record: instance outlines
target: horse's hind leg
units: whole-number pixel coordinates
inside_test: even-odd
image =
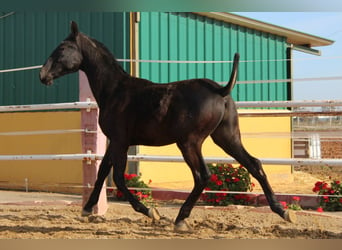
[[[235,121],[231,121],[232,117],[226,120],[223,120],[217,129],[211,134],[212,138],[216,144],[222,148],[225,152],[233,157],[251,173],[253,177],[257,179],[261,186],[267,199],[270,206],[271,210],[279,215],[286,220],[291,221],[295,220],[295,216],[284,211],[282,207],[276,199],[268,180],[259,160],[251,156],[245,149],[242,144],[240,137],[240,133],[237,120]]]

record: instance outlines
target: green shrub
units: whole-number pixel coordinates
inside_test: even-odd
[[[207,164],[212,174],[208,184],[205,190],[208,191],[241,191],[243,192],[252,191],[254,185],[251,181],[250,175],[248,171],[242,166],[234,167],[230,164]],[[250,195],[244,194],[235,193],[229,194],[222,192],[205,192],[202,197],[203,201],[208,204],[221,206],[225,206],[231,204],[235,204],[248,205],[251,199]]]

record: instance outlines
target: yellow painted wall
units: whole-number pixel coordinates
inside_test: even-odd
[[[82,161],[66,161],[0,161],[0,188],[25,189],[25,179],[28,178],[29,189],[33,190],[81,193],[81,188],[73,188],[82,185]],[[291,158],[291,142],[290,138],[291,126],[289,117],[240,117],[240,126],[244,145],[251,154],[259,158]],[[0,155],[47,154],[63,154],[82,153],[81,132],[68,134],[48,135],[0,136]],[[81,115],[77,110],[72,112],[46,112],[0,113],[0,132],[52,130],[65,129],[80,129]],[[140,162],[140,171],[145,182],[152,180],[151,187],[172,188],[190,190],[193,186],[193,180],[189,167],[184,163],[148,162]],[[271,183],[278,182],[288,183],[291,179],[291,166],[265,165],[264,168]],[[150,155],[181,155],[176,144],[162,147],[153,147],[139,146],[139,153]],[[209,136],[203,146],[203,156],[227,156],[219,147],[215,145]],[[254,110],[248,110],[248,112],[259,112]]]
[[[242,138],[243,143],[248,152],[252,155],[258,158],[291,158],[291,140],[290,136],[291,130],[291,122],[290,117],[240,117],[239,119]],[[188,190],[193,187],[193,179],[189,167],[184,163],[150,162],[140,162],[140,171],[142,175],[142,180],[147,181],[152,180],[151,186],[163,188],[174,188]],[[267,165],[263,165],[264,169],[268,177],[271,184],[275,182],[280,183],[287,183],[292,181],[291,166]],[[181,155],[176,145],[172,145],[161,147],[155,147],[139,146],[139,154],[154,155]],[[227,156],[227,154],[213,142],[210,137],[204,142],[202,151],[204,157],[213,156]],[[239,110],[239,113],[254,112],[260,112],[257,110]],[[268,112],[263,109],[261,112]],[[278,111],[281,112],[288,112],[286,111]]]
[[[81,189],[70,187],[82,185],[82,161],[50,161],[0,161],[0,188],[25,189],[25,178],[28,180],[29,189],[34,190],[47,191],[74,192],[79,193]],[[0,155],[6,155],[52,154],[63,154],[82,153],[81,135],[80,131],[75,133],[59,134],[34,135],[0,136]],[[80,129],[81,123],[81,113],[78,111],[70,112],[33,112],[11,113],[0,113],[0,132],[27,131],[54,130],[69,129]]]

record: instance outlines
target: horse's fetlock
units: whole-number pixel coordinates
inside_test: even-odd
[[[81,215],[83,217],[87,217],[91,215],[92,215],[92,209],[90,210],[83,209]]]

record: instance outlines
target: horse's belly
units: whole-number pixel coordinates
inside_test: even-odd
[[[153,129],[151,130],[147,130],[136,133],[135,135],[132,139],[132,145],[136,145],[157,146],[162,146],[171,144],[176,142],[175,138],[173,136],[170,132],[166,131],[162,131],[158,129]]]

